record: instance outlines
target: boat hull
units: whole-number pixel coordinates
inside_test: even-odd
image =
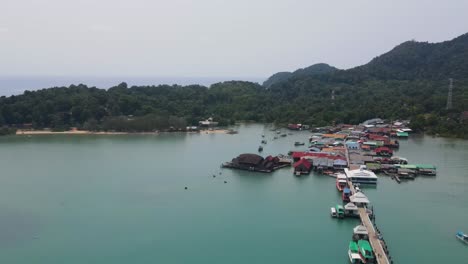
[[[456,238],[462,242],[466,244],[468,244],[468,239],[467,241],[464,237],[457,234],[456,233]]]
[[[348,255],[350,262],[351,263],[355,264],[366,263],[360,256],[360,255],[356,253],[352,253],[351,250],[348,250]]]

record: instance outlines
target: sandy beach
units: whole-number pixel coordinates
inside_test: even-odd
[[[15,135],[68,135],[117,135],[128,134],[130,133],[122,132],[98,132],[82,130],[59,131],[44,130],[18,130]],[[158,134],[156,133],[150,133],[153,134]]]
[[[166,132],[114,132],[97,131],[77,130],[62,131],[42,130],[17,130],[16,135],[125,135],[129,134],[136,135],[156,135],[162,133],[166,133]],[[215,130],[202,130],[198,133],[203,134],[220,134],[227,133],[229,130],[220,129]],[[168,134],[173,132],[167,132]],[[189,133],[194,133],[192,132],[186,132]]]

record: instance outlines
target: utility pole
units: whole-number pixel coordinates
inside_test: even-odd
[[[452,97],[453,83],[453,79],[451,78],[449,78],[449,87],[447,100],[447,104],[446,109],[448,110],[452,108]]]

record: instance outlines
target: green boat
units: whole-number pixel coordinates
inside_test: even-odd
[[[374,259],[373,251],[371,246],[369,242],[366,240],[359,240],[357,244],[358,244],[359,252],[362,258],[367,262]]]
[[[335,206],[337,217],[340,218],[344,218],[344,209],[342,205],[337,205]]]
[[[361,256],[359,253],[359,249],[357,243],[353,241],[352,240],[349,244],[349,246],[348,255],[351,263],[359,264],[364,262],[363,261]]]

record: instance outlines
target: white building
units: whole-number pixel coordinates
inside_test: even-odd
[[[350,170],[346,168],[345,170],[344,170],[347,177],[353,184],[359,183],[360,184],[373,184],[371,185],[377,184],[377,180],[378,178],[375,174],[374,172],[365,169],[365,166],[361,166],[360,169],[354,170]]]

